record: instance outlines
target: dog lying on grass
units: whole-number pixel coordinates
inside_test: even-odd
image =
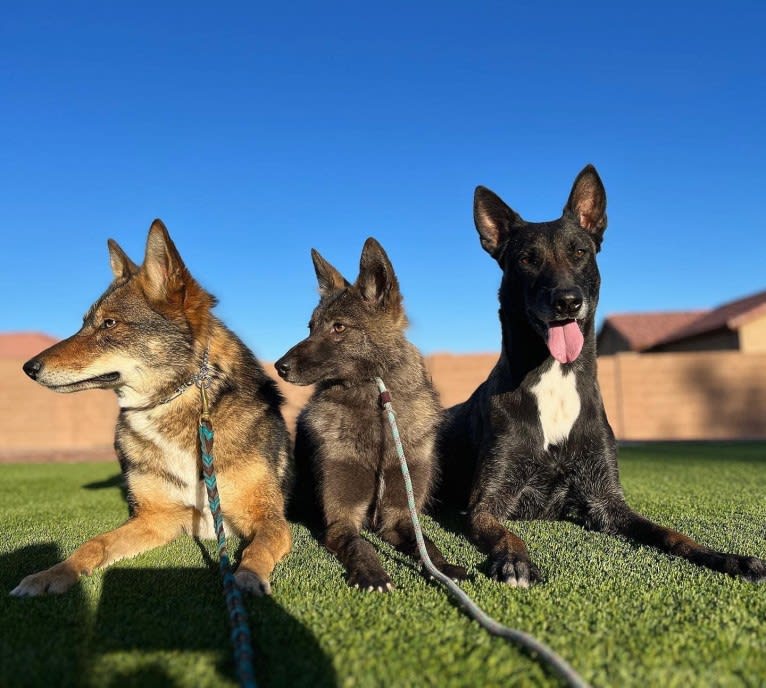
[[[24,365],[24,371],[37,382],[59,393],[98,388],[116,390],[120,408],[114,443],[127,486],[130,517],[123,526],[89,540],[58,565],[24,578],[11,594],[26,597],[67,591],[83,574],[174,540],[182,531],[201,537],[215,537],[201,470],[198,433],[201,399],[195,382],[205,376],[211,417],[215,433],[215,460],[221,504],[227,529],[249,540],[235,575],[238,586],[259,595],[270,593],[269,577],[276,563],[287,554],[292,543],[284,513],[284,494],[290,470],[290,440],[280,409],[282,400],[274,384],[245,345],[210,312],[216,300],[191,276],[161,221],[156,220],[149,230],[144,263],[138,268],[114,241],[108,241],[114,281],[85,315],[82,328],[73,336],[45,350]]]
[[[386,592],[393,586],[372,545],[359,534],[364,526],[373,529],[387,542],[411,557],[418,557],[416,541],[407,506],[404,483],[390,431],[378,401],[379,393],[373,378],[379,375],[391,391],[413,482],[417,507],[421,510],[429,498],[435,473],[434,443],[441,409],[420,352],[405,337],[407,322],[397,279],[388,257],[378,242],[371,238],[366,241],[361,255],[359,276],[353,286],[316,251],[311,251],[320,291],[320,303],[311,316],[309,337],[292,348],[274,366],[284,380],[301,385],[317,384],[315,391],[298,418],[296,448],[299,482],[310,479],[300,467],[309,466],[308,473],[313,474],[326,530],[323,542],[348,570],[348,585]],[[465,568],[449,564],[433,543],[426,539],[428,553],[436,566],[452,578],[465,578]]]
[[[499,295],[503,351],[493,371],[467,401],[448,410],[440,434],[441,470],[444,476],[442,500],[468,510],[470,539],[489,556],[490,576],[511,586],[528,587],[542,576],[530,558],[524,542],[501,523],[505,519],[571,519],[591,529],[628,538],[717,571],[756,582],[766,580],[766,562],[758,558],[714,551],[671,529],[654,523],[631,509],[625,501],[618,474],[616,441],[605,414],[596,375],[595,313],[601,284],[596,259],[607,224],[605,190],[595,168],[587,165],[576,178],[561,218],[550,222],[528,223],[486,187],[476,188],[473,215],[482,246],[498,263],[503,273]]]

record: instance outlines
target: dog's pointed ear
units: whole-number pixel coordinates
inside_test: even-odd
[[[321,256],[317,250],[312,248],[311,255],[314,266],[319,288],[320,296],[324,297],[340,289],[349,286],[349,282],[343,277],[339,271]]]
[[[574,182],[570,195],[564,210],[564,214],[570,216],[584,229],[590,233],[599,248],[607,225],[606,204],[606,195],[604,186],[594,166],[589,163],[578,175]]]
[[[514,211],[496,194],[484,186],[477,186],[474,195],[474,222],[480,237],[481,245],[489,254],[498,259],[502,252],[502,248],[510,235],[512,229],[524,223],[521,217]]]
[[[107,239],[110,261],[110,266],[115,279],[125,278],[137,272],[138,267],[127,255],[115,240],[111,239]]]
[[[189,274],[162,220],[155,219],[149,230],[144,261],[142,268],[147,295],[158,300],[168,299],[177,293],[181,292],[189,279]]]
[[[386,253],[382,247],[374,238],[370,237],[365,242],[360,259],[360,269],[356,284],[363,299],[370,304],[387,306],[400,303],[401,299],[398,282],[391,263]]]

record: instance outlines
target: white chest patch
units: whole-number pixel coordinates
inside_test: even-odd
[[[207,539],[216,539],[215,531],[204,482],[200,481],[196,455],[185,450],[158,432],[155,428],[149,414],[136,414],[131,420],[131,426],[134,430],[161,450],[163,457],[163,468],[186,484],[185,489],[170,484],[166,487],[168,501],[194,508],[195,512],[190,529],[186,528],[187,532],[191,535]],[[227,526],[227,532],[232,532],[232,525],[224,515],[224,522]]]
[[[536,398],[543,435],[543,449],[547,450],[549,446],[557,444],[566,439],[579,415],[581,407],[581,403],[576,384],[576,377],[573,372],[563,373],[561,364],[554,360],[552,367],[542,375],[538,383],[530,390]]]

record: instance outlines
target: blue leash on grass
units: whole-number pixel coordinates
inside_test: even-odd
[[[242,688],[257,688],[254,671],[251,633],[241,592],[237,584],[231,567],[227,549],[220,498],[218,491],[214,464],[213,449],[214,433],[209,415],[206,387],[199,384],[202,399],[203,411],[199,421],[199,433],[203,475],[217,538],[220,568],[223,581],[223,587],[231,629],[230,636],[233,647],[236,672]]]
[[[428,573],[443,584],[453,596],[457,598],[467,613],[491,634],[506,638],[538,657],[562,678],[571,688],[588,688],[588,685],[566,661],[551,649],[527,633],[502,625],[485,612],[451,579],[436,568],[432,562],[426,549],[416,508],[412,484],[405,455],[397,425],[390,394],[381,378],[376,376],[375,380],[380,393],[380,401],[386,413],[396,448],[404,480],[410,514],[414,529],[420,557]]]

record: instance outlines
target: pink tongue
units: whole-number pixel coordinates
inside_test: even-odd
[[[576,360],[582,350],[583,344],[583,336],[579,327],[575,321],[564,324],[550,324],[548,333],[547,345],[552,356],[561,363],[570,363]]]

